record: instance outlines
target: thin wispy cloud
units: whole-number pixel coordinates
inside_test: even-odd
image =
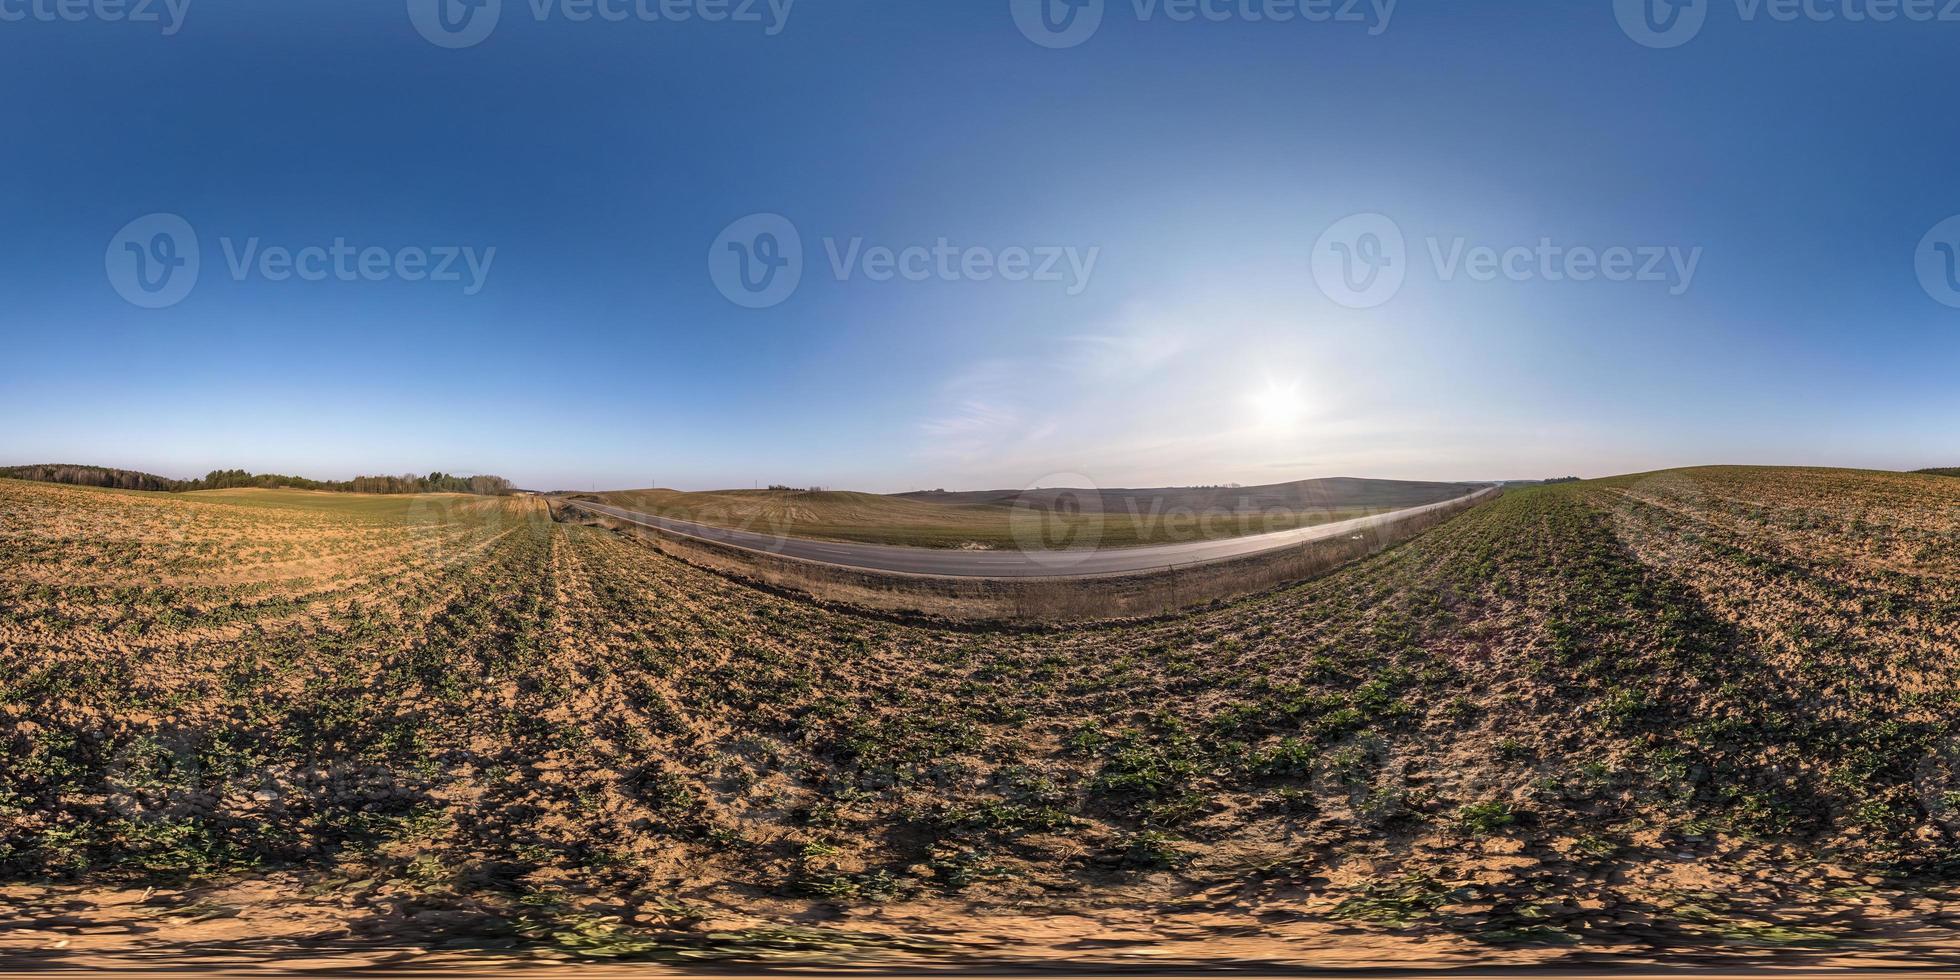
[[[949,485],[1009,488],[1078,480],[1105,487],[1228,482],[1266,483],[1325,476],[1365,476],[1472,479],[1513,472],[1536,473],[1539,442],[1516,440],[1519,419],[1488,413],[1464,413],[1435,392],[1372,378],[1361,382],[1350,368],[1357,357],[1370,362],[1383,342],[1349,337],[1338,347],[1326,341],[1326,330],[1244,309],[1230,317],[1216,312],[1200,329],[1169,314],[1133,312],[1124,319],[1015,357],[993,358],[961,368],[941,385],[935,411],[918,423],[917,465],[943,475]],[[1597,436],[1569,423],[1528,422],[1549,443],[1563,445]]]
[[[1154,325],[1069,336],[1020,357],[990,359],[967,367],[943,383],[937,412],[919,422],[921,458],[938,466],[953,466],[966,471],[1029,471],[1066,463],[1083,437],[1112,435],[1112,424],[1139,411],[1138,389],[1155,384],[1189,347],[1185,336]]]

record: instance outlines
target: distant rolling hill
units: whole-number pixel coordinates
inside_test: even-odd
[[[1324,478],[1250,487],[1122,488],[1088,492],[1066,488],[1045,488],[1033,490],[925,491],[894,495],[899,499],[943,505],[1043,506],[1064,499],[1101,512],[1126,514],[1177,509],[1253,513],[1274,509],[1317,511],[1360,508],[1371,509],[1410,507],[1445,500],[1474,491],[1479,485],[1350,478]]]
[[[834,491],[758,490],[691,492],[658,489],[572,495],[680,520],[816,539],[933,547],[1014,548],[1038,524],[1036,539],[1090,541],[1108,547],[1214,539],[1283,530],[1436,502],[1472,492],[1478,485],[1344,478],[1331,478],[1252,487],[1116,489],[1046,488],[1034,490],[928,491],[889,495]]]

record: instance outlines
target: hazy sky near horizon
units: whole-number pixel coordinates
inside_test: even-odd
[[[1700,463],[1793,463],[1897,469],[1960,463],[1960,101],[1960,22],[1863,19],[1885,3],[1833,0],[1780,20],[1774,0],[1704,0],[1657,35],[1612,0],[1497,3],[1111,0],[1075,11],[1014,0],[598,0],[490,0],[473,11],[454,0],[143,0],[161,23],[103,19],[101,0],[0,0],[0,345],[0,463],[93,462],[186,477],[224,466],[340,479],[361,472],[493,472],[531,487],[822,485],[860,489],[1250,483],[1339,475],[1448,479],[1591,476]]]

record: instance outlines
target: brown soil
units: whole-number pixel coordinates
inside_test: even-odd
[[[1960,965],[1960,486],[1949,478],[1811,470],[1706,469],[1519,492],[1319,581],[1190,616],[1128,626],[1034,632],[931,628],[841,613],[734,584],[595,529],[553,524],[532,501],[297,508],[0,482],[0,884],[0,966],[108,964],[181,969],[207,956],[245,967],[309,956],[467,967],[497,957],[731,965],[1309,966]]]

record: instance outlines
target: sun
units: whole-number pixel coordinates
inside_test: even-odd
[[[1289,384],[1268,380],[1263,387],[1254,390],[1247,395],[1247,402],[1252,424],[1262,431],[1272,433],[1282,433],[1292,431],[1307,413],[1308,404],[1299,382]]]

